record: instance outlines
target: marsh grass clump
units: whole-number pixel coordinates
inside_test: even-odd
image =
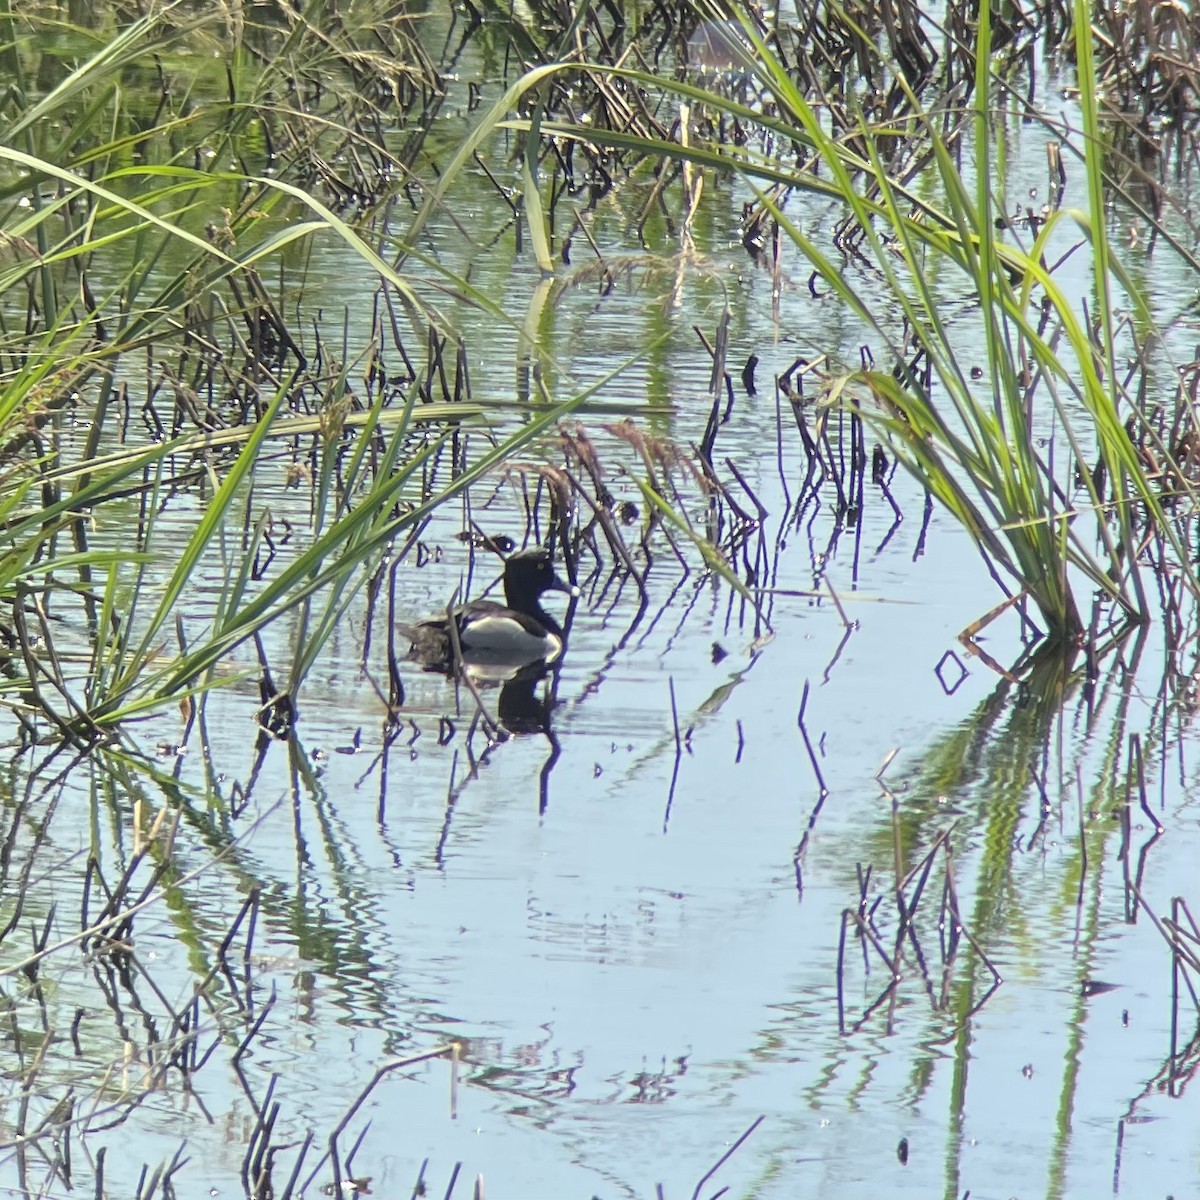
[[[5,690],[29,739],[38,720],[84,741],[170,698],[208,687],[215,663],[288,609],[300,608],[303,647],[262,693],[269,726],[286,731],[295,716],[295,692],[375,557],[413,534],[437,506],[548,436],[585,393],[543,412],[499,445],[440,469],[440,447],[474,416],[464,345],[404,266],[457,179],[507,129],[523,186],[508,202],[545,272],[569,206],[568,243],[598,207],[629,191],[640,230],[677,195],[678,270],[691,259],[705,170],[740,175],[755,192],[744,213],[743,243],[763,269],[777,273],[785,242],[871,335],[861,364],[823,364],[816,418],[789,394],[809,465],[802,498],[831,482],[843,519],[861,510],[866,422],[969,533],[1033,635],[1074,642],[1090,627],[1077,597],[1081,585],[1101,592],[1127,622],[1148,619],[1147,552],[1184,570],[1193,442],[1181,399],[1171,413],[1147,405],[1143,384],[1155,336],[1107,235],[1106,202],[1122,175],[1104,155],[1102,96],[1127,109],[1133,79],[1169,69],[1144,26],[1097,59],[1085,10],[996,16],[968,46],[953,5],[940,32],[910,3],[893,14],[810,12],[807,25],[743,9],[653,9],[636,25],[612,9],[581,7],[567,24],[536,8],[493,29],[529,68],[478,119],[419,197],[410,190],[451,70],[472,29],[431,50],[420,21],[387,5],[351,5],[324,35],[285,8],[166,9],[122,24],[116,9],[74,29],[84,62],[56,61],[33,34],[63,18],[53,4],[8,17],[11,67],[30,102],[4,112],[3,372],[0,376],[0,466],[6,478],[0,596],[9,610]],[[695,455],[676,456],[632,425],[621,432],[644,465],[638,502],[682,562],[686,544],[739,589],[763,577],[762,503],[716,445],[734,399],[721,333],[712,345],[711,413]],[[1060,130],[1058,189],[1044,212],[1013,208],[984,148],[996,142],[996,115],[1038,36],[1069,15],[1080,100],[1080,130]],[[303,256],[316,238],[340,241],[379,283],[369,344],[357,351],[306,325]],[[585,447],[567,434],[563,473],[535,467],[568,543],[567,494],[593,510],[586,524],[628,568],[633,566]],[[176,606],[203,564],[217,561],[230,583],[198,635],[179,624]],[[1145,91],[1140,121],[1190,122],[1191,79],[1183,69]],[[187,492],[207,506],[170,571],[158,569],[163,515]],[[1049,249],[1071,230],[1094,264],[1087,306],[1063,289]],[[837,212],[826,245],[789,215],[789,198],[807,191]],[[833,468],[828,412],[839,405],[852,423],[850,473]],[[306,494],[303,539],[285,505],[269,502],[271,472]],[[955,347],[963,322],[974,323],[987,353],[983,365],[963,362]],[[610,287],[621,264],[591,243],[596,260],[574,274]],[[118,546],[105,538],[111,514],[134,507],[134,536]],[[86,637],[63,641],[50,614],[76,605]],[[710,506],[701,521],[672,481],[681,470]],[[186,46],[213,52],[189,77],[186,103],[172,82],[189,70]],[[1063,207],[1067,170],[1086,180],[1086,206]],[[453,300],[491,304],[463,281],[444,278]],[[130,78],[147,85],[145,113],[122,100]],[[1183,49],[1193,30],[1176,20],[1168,42]],[[1096,17],[1120,32],[1128,18],[1105,8]],[[393,212],[402,196],[413,212],[402,233]],[[1134,304],[1135,320],[1118,315],[1116,288]],[[49,649],[41,666],[28,653],[34,636]],[[859,281],[870,278],[887,292],[885,306]]]
[[[680,170],[685,208],[698,183],[689,170],[738,174],[759,196],[747,216],[747,245],[771,270],[781,235],[806,258],[817,278],[871,331],[873,357],[828,388],[886,436],[892,451],[963,526],[1012,600],[1032,602],[1024,617],[1029,634],[1074,643],[1089,628],[1077,598],[1081,586],[1102,593],[1125,623],[1149,620],[1152,602],[1144,574],[1153,561],[1172,563],[1196,590],[1185,527],[1163,507],[1162,471],[1188,491],[1190,483],[1157,433],[1144,394],[1154,335],[1145,333],[1150,314],[1108,237],[1108,198],[1127,199],[1124,165],[1107,156],[1100,88],[1089,8],[1078,4],[1069,15],[1070,47],[1079,82],[1079,128],[1046,122],[1060,146],[1052,161],[1053,200],[1045,210],[1014,215],[1004,202],[1005,180],[990,158],[1014,52],[1025,53],[1054,18],[984,21],[973,44],[953,37],[959,10],[953,5],[947,22],[953,54],[934,55],[923,16],[912,10],[889,47],[881,30],[846,22],[839,68],[798,69],[801,54],[829,51],[830,40],[796,39],[786,22],[763,23],[756,14],[704,8],[700,20],[736,20],[754,53],[754,75],[742,99],[720,88],[659,80],[640,70],[614,68],[608,85],[671,98],[683,120],[666,139],[647,128],[541,120],[541,133],[615,154],[632,178],[635,162],[649,160]],[[789,215],[789,197],[809,192],[842,210],[828,245]],[[1063,286],[1050,248],[1073,236],[1077,251],[1090,257],[1092,295],[1085,301]],[[962,324],[973,324],[986,352],[984,364],[964,362],[957,348]],[[969,68],[935,99],[923,100],[939,62],[947,72],[954,61]],[[1067,174],[1082,181],[1083,206],[1065,207]],[[957,295],[961,315],[949,318],[946,295]],[[1155,222],[1154,230],[1187,255],[1167,228]],[[868,279],[887,296],[884,304],[859,279]],[[1115,9],[1102,11],[1100,22],[1123,20]],[[707,113],[703,125],[689,124],[690,112]],[[1108,79],[1114,87],[1122,72],[1110,63]],[[1134,315],[1118,312],[1118,293]]]
[[[40,32],[65,20],[56,5],[5,17],[16,88],[0,115],[5,287],[0,335],[1,606],[5,672],[0,694],[28,743],[50,733],[83,747],[166,702],[200,694],[216,680],[215,665],[285,611],[303,610],[296,656],[263,702],[274,713],[286,712],[322,643],[365,577],[365,568],[436,506],[551,427],[537,421],[438,480],[428,473],[429,458],[461,422],[477,418],[459,342],[439,314],[364,237],[361,222],[403,185],[441,94],[437,73],[394,6],[357,5],[353,19],[324,34],[288,10],[167,7],[129,21],[107,8],[73,31],[83,59],[64,66]],[[377,287],[374,325],[361,350],[308,325],[303,254],[321,238],[343,245]],[[214,569],[226,584],[202,611],[186,620],[179,604]],[[180,542],[174,514],[199,501],[200,511]],[[283,498],[304,486],[298,506]]]

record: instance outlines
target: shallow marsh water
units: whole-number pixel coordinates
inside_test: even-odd
[[[732,311],[730,369],[759,354],[759,396],[738,395],[716,449],[736,462],[765,506],[775,637],[763,645],[725,585],[683,570],[661,542],[646,615],[631,631],[637,600],[587,580],[555,686],[554,739],[531,733],[490,749],[468,733],[474,702],[440,677],[406,671],[408,733],[385,745],[382,703],[360,674],[366,604],[343,626],[303,689],[298,739],[254,763],[256,689],[242,682],[213,693],[186,757],[164,757],[156,784],[105,754],[68,771],[14,764],[9,792],[58,803],[53,834],[62,869],[30,883],[30,916],[78,909],[79,857],[91,849],[114,875],[130,854],[136,794],[153,809],[182,795],[178,869],[205,874],[138,919],[136,953],[173,1005],[185,1004],[251,884],[264,894],[246,985],[259,1007],[277,997],[241,1068],[259,1100],[277,1075],[275,1145],[328,1135],[381,1064],[455,1039],[463,1048],[457,1116],[450,1116],[450,1065],[437,1059],[387,1077],[348,1127],[347,1144],[370,1122],[352,1165],[378,1195],[408,1195],[423,1159],[431,1194],[442,1194],[457,1161],[495,1197],[686,1196],[737,1135],[765,1119],[708,1186],[742,1196],[1056,1196],[1188,1194],[1200,1187],[1195,1093],[1160,1085],[1170,1046],[1170,954],[1144,911],[1132,922],[1124,879],[1153,832],[1135,806],[1130,855],[1120,859],[1120,768],[1131,731],[1146,739],[1162,838],[1146,850],[1142,895],[1156,914],[1194,887],[1198,836],[1193,736],[1185,718],[1158,703],[1159,632],[1151,628],[1137,670],[1105,667],[1094,712],[1079,687],[1014,688],[961,649],[955,634],[999,599],[969,540],[937,510],[923,528],[924,494],[901,475],[892,480],[903,523],[869,482],[859,523],[835,534],[829,494],[794,527],[779,474],[794,498],[806,464],[790,415],[780,430],[770,381],[800,354],[856,355],[858,336],[828,301],[810,300],[799,263],[773,312],[770,276],[753,270],[735,243],[737,196],[714,187],[712,233],[674,296],[671,264],[636,272],[604,300],[571,288],[557,300],[551,369],[586,382],[668,334],[597,398],[685,445],[703,434],[709,363],[689,329],[712,330],[726,301]],[[138,1171],[188,1142],[185,1186],[234,1195],[255,1117],[225,1053],[197,1073],[192,1097],[171,1084],[149,1096],[117,1131],[90,1134],[84,1146],[109,1145],[109,1194],[132,1194]],[[917,921],[929,984],[909,954],[894,999],[864,1016],[887,982],[883,963],[850,934],[845,983],[846,1031],[839,1030],[837,972],[841,912],[858,907],[862,871],[881,926],[895,930],[893,880],[949,829],[962,917],[1004,981],[996,990],[969,944],[944,969],[935,903],[927,896]],[[53,1068],[61,1085],[111,1059],[115,1074],[137,1075],[143,1035],[95,1005],[94,960],[57,960],[50,1002],[62,1037],[79,1010],[79,1052]],[[436,611],[465,576],[462,511],[444,511],[422,539],[442,556],[398,571],[399,608],[408,616]],[[516,335],[457,312],[467,346],[489,346],[471,365],[477,397],[512,398]],[[474,280],[523,314],[536,283],[506,237],[471,261]],[[339,257],[314,266],[325,312],[339,311],[374,286]],[[521,534],[525,515],[509,492],[474,516],[489,533]],[[847,638],[835,605],[803,597],[817,572],[834,586],[857,626]],[[988,652],[1007,667],[1021,651],[1015,620],[989,631]],[[173,715],[129,730],[140,750],[180,738]],[[454,229],[435,225],[428,244],[465,274]],[[609,415],[582,414],[607,464],[629,452],[598,429]],[[829,794],[823,798],[797,720],[806,684],[805,722]],[[295,629],[281,622],[266,657],[286,663]],[[377,615],[370,666],[381,676],[384,623]],[[37,997],[8,980],[16,1020]],[[476,594],[493,573],[480,553],[468,590]],[[1048,812],[1030,782],[1031,761],[1047,777]],[[184,621],[202,621],[214,598],[196,594]],[[37,814],[13,807],[24,837],[36,837]],[[677,757],[671,690],[688,744]],[[16,1190],[19,1162],[9,1158],[0,1180]],[[250,796],[241,815],[229,816],[236,785]],[[275,503],[296,504],[279,475]]]

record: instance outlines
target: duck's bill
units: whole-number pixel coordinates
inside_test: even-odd
[[[581,596],[581,590],[578,586],[570,584],[564,581],[556,576],[553,581],[548,590],[557,591],[565,593],[573,598],[577,598]]]

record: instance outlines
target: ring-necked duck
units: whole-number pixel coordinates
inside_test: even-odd
[[[506,560],[503,578],[507,605],[485,600],[472,601],[457,608],[453,614],[464,661],[471,664],[521,665],[534,662],[552,663],[563,653],[563,629],[540,605],[540,598],[546,591],[560,591],[577,596],[578,590],[560,580],[555,574],[549,553],[543,548],[534,548],[515,553]],[[428,667],[439,669],[453,666],[454,652],[446,616],[428,619],[415,626],[397,625],[397,630],[412,641],[409,657]]]

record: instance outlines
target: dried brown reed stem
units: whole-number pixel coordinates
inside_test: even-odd
[[[560,425],[559,433],[569,454],[573,456],[591,481],[595,496],[591,495],[568,466],[562,470],[566,480],[570,483],[574,496],[583,502],[599,525],[610,548],[637,585],[642,608],[648,603],[645,576],[636,566],[611,512],[613,497],[603,482],[603,469],[593,443],[580,426],[570,430]]]

